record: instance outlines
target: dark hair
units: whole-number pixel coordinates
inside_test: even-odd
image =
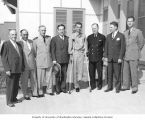
[[[99,29],[99,25],[97,23],[93,23],[91,26],[96,25]]]
[[[114,21],[109,24],[112,25],[113,25],[117,27],[118,29],[118,22]]]
[[[128,19],[127,20],[131,18],[134,20],[132,21],[135,21],[135,17],[134,16],[130,16],[126,18]]]
[[[75,26],[77,25],[81,25],[82,28],[82,23],[81,22],[77,22],[76,21]]]
[[[65,30],[65,25],[63,24],[59,24],[57,27],[58,30],[59,28],[59,27],[63,26]]]
[[[21,29],[23,30],[20,30],[21,35],[23,31],[26,31],[27,33],[29,32],[25,29]]]

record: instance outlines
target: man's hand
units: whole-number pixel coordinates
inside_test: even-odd
[[[53,64],[56,64],[58,62],[54,61],[53,60]]]
[[[122,63],[122,60],[120,59],[118,59],[118,63]]]
[[[10,76],[11,75],[10,71],[6,71],[6,75]]]
[[[102,60],[106,62],[108,62],[108,58],[103,57]]]

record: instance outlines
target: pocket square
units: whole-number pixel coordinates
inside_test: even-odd
[[[118,41],[121,39],[119,38],[115,39]]]

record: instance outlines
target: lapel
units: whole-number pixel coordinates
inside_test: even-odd
[[[62,49],[64,48],[64,45],[65,37],[64,40],[61,39],[59,35],[57,35],[57,40],[59,44]]]
[[[19,56],[20,56],[16,49],[11,42],[10,40],[9,42],[10,48],[13,49],[11,50],[15,52],[13,53],[15,53]],[[19,47],[17,43],[16,41],[16,43],[18,47],[19,50]],[[20,50],[19,51],[20,53]]]

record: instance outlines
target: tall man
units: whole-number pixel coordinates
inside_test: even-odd
[[[108,88],[104,91],[107,92],[112,91],[113,89],[113,73],[114,73],[116,80],[116,93],[119,93],[120,92],[121,82],[121,78],[120,80],[121,74],[121,64],[124,56],[125,50],[125,39],[123,34],[118,31],[118,23],[116,22],[111,22],[110,25],[110,30],[112,32],[108,35],[107,36],[105,47],[104,57],[104,61],[105,59],[108,63]]]
[[[50,53],[50,47],[51,37],[49,36],[44,35],[46,34],[46,27],[44,25],[40,25],[42,26],[39,26],[39,36],[37,37],[36,38],[33,43],[34,50],[36,59],[37,72],[38,86],[38,91],[39,97],[43,97],[44,95],[43,87],[46,86],[47,86],[47,93],[50,93],[48,94],[53,95],[51,86],[48,85],[52,85],[48,83],[51,81],[49,81],[50,76],[49,75],[50,69],[52,66],[52,61]],[[49,90],[50,88],[50,92]]]
[[[98,90],[101,90],[102,86],[102,74],[103,64],[103,60],[102,62],[104,48],[105,44],[105,40],[106,40],[105,36],[101,34],[98,32],[99,28],[99,25],[97,23],[93,23],[91,27],[92,27],[92,30],[93,34],[89,35],[87,39],[88,47],[88,53],[89,63],[89,67],[90,81],[91,89],[94,89],[96,86],[95,76],[96,74],[96,70],[97,68],[98,76],[98,85],[97,83]]]
[[[17,37],[17,33],[15,29],[11,29],[13,30],[10,30],[9,35],[9,40],[3,43],[3,44],[1,52],[2,61],[4,68],[4,69],[6,73],[6,96],[7,104],[9,107],[13,107],[15,106],[14,103],[17,103],[22,102],[16,98],[18,93],[19,83],[19,79],[21,74],[24,69],[23,53],[22,48],[20,44],[16,42]]]
[[[61,67],[61,82],[59,78],[60,76],[58,75],[60,75],[59,73],[56,77],[56,92],[58,95],[61,91],[65,93],[66,93],[66,75],[69,58],[68,51],[68,38],[69,37],[65,36],[65,26],[62,24],[61,24],[57,26],[58,35],[52,38],[51,43],[51,52],[53,63],[54,64],[59,63]]]
[[[26,29],[22,29],[20,32],[21,36],[21,41],[18,42],[21,44],[21,45],[23,49],[24,55],[25,71],[23,72],[21,77],[22,89],[24,97],[26,100],[30,100],[29,94],[27,89],[28,87],[28,80],[29,78],[31,83],[32,95],[34,96],[38,96],[37,91],[37,85],[36,70],[36,64],[34,55],[33,42],[33,41],[28,39],[28,31]]]
[[[129,29],[125,31],[124,36],[125,34],[126,44],[126,48],[124,64],[123,73],[123,84],[122,89],[125,90],[130,89],[131,81],[132,83],[132,94],[136,93],[138,90],[138,78],[137,74],[138,68],[138,63],[140,56],[140,52],[144,45],[144,38],[142,32],[138,29],[136,29],[134,25],[135,19],[133,16],[127,18],[127,24]]]

